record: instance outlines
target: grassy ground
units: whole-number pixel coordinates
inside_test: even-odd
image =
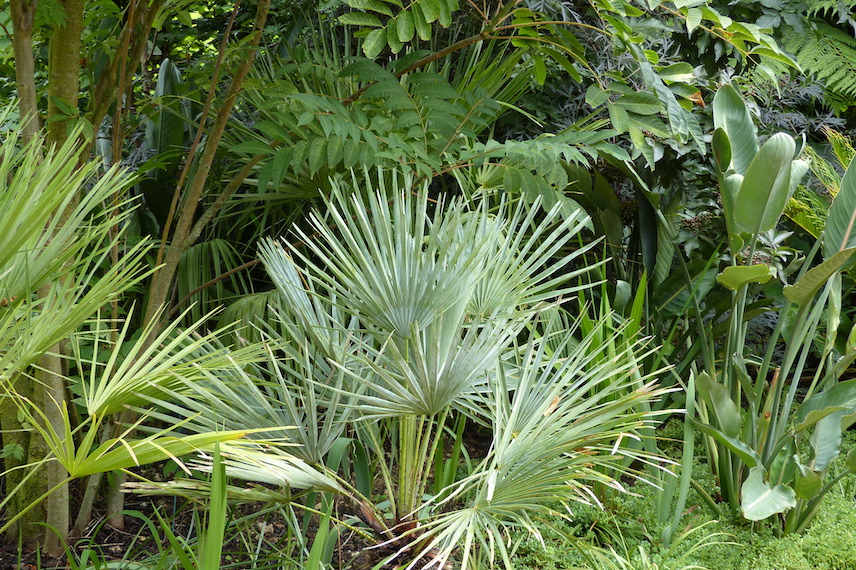
[[[654,489],[637,484],[633,489],[639,496],[624,495],[609,497],[606,511],[585,505],[571,506],[571,520],[545,521],[542,526],[543,548],[537,537],[523,537],[515,561],[516,568],[546,570],[579,568],[635,570],[677,570],[701,566],[710,570],[856,570],[856,475],[844,479],[827,495],[814,522],[804,534],[776,537],[769,526],[758,523],[753,526],[738,516],[717,520],[712,510],[692,491],[689,497],[687,512],[681,520],[682,529],[690,534],[670,552],[659,545],[660,528],[655,524]],[[714,490],[715,484],[705,466],[697,464],[693,475],[703,488]],[[616,551],[608,560],[597,561],[581,553],[592,545]],[[856,447],[856,432],[850,432],[843,448]],[[840,458],[831,470],[844,469]],[[700,542],[709,544],[690,552]]]

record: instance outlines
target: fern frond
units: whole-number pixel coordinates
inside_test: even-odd
[[[856,9],[856,0],[809,0],[806,15],[810,17],[836,17],[838,22],[842,23],[847,21],[847,19]]]
[[[812,191],[800,185],[795,192],[793,197],[789,199],[784,211],[785,215],[800,227],[818,240],[824,228],[829,205],[822,198]]]
[[[795,55],[798,62],[808,73],[824,81],[828,89],[852,97],[856,97],[856,39],[842,31],[821,21],[812,21],[812,27],[801,34],[794,33],[785,39],[785,47]]]
[[[810,167],[813,174],[819,181],[826,192],[833,196],[837,193],[840,180],[840,174],[836,172],[835,167],[811,147],[807,145],[804,150],[805,157],[810,161]]]
[[[824,134],[829,142],[842,170],[846,170],[856,154],[856,148],[854,148],[852,141],[836,130],[829,128],[823,128]],[[836,179],[835,189],[837,193],[838,182],[840,182],[840,178],[836,173],[837,181]]]

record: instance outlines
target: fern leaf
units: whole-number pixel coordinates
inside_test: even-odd
[[[828,89],[852,97],[856,97],[856,39],[840,30],[820,21],[813,21],[812,29],[808,29],[802,34],[792,34],[785,41],[785,47],[795,55],[798,62],[808,73],[824,81]]]

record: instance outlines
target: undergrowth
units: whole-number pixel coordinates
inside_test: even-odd
[[[523,570],[561,570],[583,568],[602,570],[614,568],[640,570],[680,570],[699,567],[711,570],[855,570],[856,564],[856,477],[843,479],[824,499],[817,517],[805,533],[777,537],[771,528],[761,523],[752,524],[735,514],[727,513],[720,521],[694,490],[690,493],[680,529],[693,535],[668,551],[657,540],[662,530],[655,523],[655,489],[638,483],[633,489],[634,495],[613,493],[604,499],[604,508],[586,505],[570,505],[568,520],[543,521],[540,527],[541,536],[521,536],[514,567]],[[693,470],[694,479],[704,488],[715,493],[717,489],[706,465],[696,463]],[[622,559],[623,564],[598,562],[585,555],[593,547],[614,551],[612,559]],[[680,422],[673,422],[661,430],[665,451],[670,452],[669,438],[679,436]],[[850,431],[845,438],[842,457],[856,445],[856,431]],[[840,456],[834,469],[844,469],[844,463]],[[688,553],[700,541],[709,543]]]

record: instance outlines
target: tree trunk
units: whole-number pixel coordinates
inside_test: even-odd
[[[78,107],[78,98],[80,83],[81,39],[83,24],[83,0],[59,0],[65,11],[65,21],[63,26],[55,28],[49,43],[48,91],[50,99],[48,113],[48,144],[61,145],[67,138],[67,130],[69,126],[69,120],[79,116]],[[59,105],[67,106],[65,112]]]
[[[68,137],[68,127],[79,118],[78,101],[80,82],[81,39],[83,26],[83,0],[59,0],[65,11],[65,24],[54,29],[49,44],[48,88],[49,99],[47,144],[61,146]],[[40,363],[43,382],[41,386],[43,411],[48,421],[59,434],[64,432],[61,410],[66,403],[64,379],[60,355],[61,345],[56,345],[52,354],[45,354]],[[56,558],[64,553],[63,545],[67,540],[70,527],[69,494],[68,485],[62,485],[46,499],[47,517],[48,526],[45,531],[45,553]],[[52,461],[46,468],[47,483],[51,486],[59,484],[67,475],[61,465]]]
[[[6,473],[4,477],[5,495],[9,494],[20,484],[27,472],[23,469],[9,470],[43,458],[46,452],[46,447],[39,436],[31,437],[31,432],[21,423],[17,406],[11,397],[0,398],[0,429],[2,429],[2,442],[4,446],[15,446],[22,455],[18,458],[13,456],[5,458],[4,463]],[[20,536],[24,549],[33,550],[41,544],[44,534],[43,524],[46,520],[43,505],[29,511],[6,531],[5,539],[16,545]],[[38,475],[29,479],[11,498],[6,508],[6,518],[11,518],[35,501],[48,489],[45,478]],[[10,381],[14,392],[32,400],[34,383],[28,378],[19,378],[15,381]]]
[[[34,18],[37,0],[12,0],[10,5],[13,29],[13,49],[15,65],[16,84],[19,98],[19,108],[22,125],[22,133],[24,142],[30,141],[38,134],[39,126],[35,84],[35,66],[32,45],[32,35]]]
[[[63,370],[62,361],[59,355],[62,348],[59,344],[53,347],[50,352],[42,357],[40,363],[41,370],[37,375],[36,390],[42,392],[42,408],[56,434],[65,434],[64,420],[60,409],[65,403],[65,380],[62,374]],[[60,486],[46,500],[46,523],[44,545],[44,551],[48,556],[58,557],[64,554],[64,546],[67,542],[70,526],[69,486],[65,484]],[[68,478],[68,473],[58,461],[51,461],[45,466],[47,486],[50,490]]]
[[[214,123],[209,131],[206,143],[193,177],[184,187],[176,188],[182,202],[171,244],[167,250],[163,265],[152,277],[149,296],[144,318],[145,323],[150,323],[156,318],[162,321],[168,311],[158,312],[166,303],[169,296],[181,256],[193,243],[191,236],[195,228],[194,222],[197,208],[202,199],[207,180],[230,115],[253,63],[270,8],[271,0],[259,0],[251,38],[247,45],[250,53],[238,66],[222,106],[218,110]],[[163,325],[159,322],[154,328],[151,337],[155,337]],[[160,250],[158,260],[162,259]],[[215,204],[220,204],[219,199]]]

